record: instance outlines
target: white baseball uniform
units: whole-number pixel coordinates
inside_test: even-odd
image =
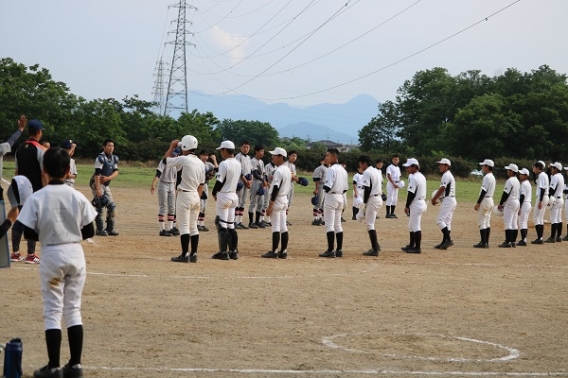
[[[158,189],[158,201],[159,207],[158,220],[160,224],[164,223],[167,217],[170,227],[164,227],[164,229],[171,229],[172,224],[175,219],[176,210],[175,201],[176,201],[175,194],[175,187],[177,176],[177,168],[172,166],[167,166],[161,160],[156,171],[156,176],[159,178],[157,187]]]
[[[544,225],[544,214],[549,201],[548,192],[549,184],[549,180],[548,176],[545,171],[540,173],[537,178],[536,187],[536,196],[534,213],[533,217],[533,221],[535,226],[540,225]],[[539,210],[539,203],[542,203]]]
[[[398,190],[399,190],[398,186],[393,186],[388,177],[390,176],[396,185],[400,181],[401,171],[399,167],[391,163],[387,168],[386,172],[387,178],[387,197],[386,206],[396,206],[398,201]]]
[[[485,191],[485,197],[481,200],[480,205],[478,212],[478,226],[481,230],[485,229],[490,228],[491,215],[493,210],[494,204],[493,196],[495,191],[496,181],[492,171],[484,175],[480,192],[481,196],[481,192]]]
[[[409,206],[410,212],[408,227],[410,232],[416,232],[421,231],[421,218],[423,213],[428,209],[425,201],[427,186],[425,177],[420,171],[416,171],[409,180],[407,192],[416,194]]]
[[[519,225],[519,229],[523,230],[524,229],[528,229],[528,219],[530,212],[532,208],[531,203],[532,192],[532,188],[529,180],[528,179],[521,182],[520,193],[520,197],[522,197],[523,201],[520,205],[520,213],[518,221]]]
[[[245,155],[240,151],[235,157],[236,161],[240,163],[241,167],[241,174],[244,178],[246,175],[252,176],[252,165],[250,156]],[[242,221],[240,218],[243,214],[246,202],[249,197],[250,190],[244,185],[237,193],[239,198],[238,209],[238,214],[235,214],[239,217],[238,222]]]
[[[564,187],[564,179],[563,174],[559,172],[552,176],[550,182],[550,186],[551,192],[555,190],[553,197],[554,201],[551,207],[550,212],[550,220],[551,224],[562,223],[562,208],[564,204],[564,200],[562,191]]]
[[[251,187],[250,196],[249,213],[262,212],[263,203],[264,199],[264,194],[262,195],[257,194],[259,189],[263,188],[264,178],[264,173],[265,169],[263,160],[255,157],[251,161],[252,170],[253,178],[253,183]]]
[[[505,184],[503,192],[508,194],[507,198],[503,206],[503,214],[504,226],[505,230],[518,230],[518,216],[520,205],[519,201],[520,191],[520,183],[516,176],[511,176],[513,177],[509,177]]]
[[[275,198],[271,217],[272,223],[272,232],[278,232],[283,233],[288,231],[286,221],[286,211],[288,208],[288,195],[290,191],[292,174],[289,168],[286,164],[282,164],[274,171],[272,183],[270,190],[271,196],[276,187],[279,188]]]
[[[241,165],[236,159],[232,157],[222,161],[219,165],[219,169],[216,176],[217,181],[224,184],[217,194],[216,210],[216,214],[219,218],[219,227],[227,229],[234,229],[235,225],[235,208],[237,207],[239,199],[236,193],[236,188],[238,183],[241,179]]]
[[[383,205],[383,202],[381,197],[382,191],[382,182],[378,170],[371,166],[369,166],[363,173],[360,180],[362,187],[361,195],[364,196],[365,187],[370,189],[369,196],[364,208],[365,220],[367,231],[375,230],[375,225],[377,213]]]
[[[332,232],[339,233],[343,232],[341,221],[341,215],[344,208],[344,202],[343,195],[348,189],[348,176],[346,171],[339,163],[334,163],[327,169],[326,178],[324,186],[328,189],[325,196],[324,211],[324,217],[326,229],[326,232]]]
[[[290,187],[290,189],[288,193],[288,208],[290,208],[291,207],[294,195],[294,186],[295,182],[293,181],[292,180]],[[297,175],[296,167],[294,163],[289,163],[291,162],[287,161],[283,164],[287,165],[290,170],[292,175],[295,176]]]
[[[453,216],[453,212],[455,211],[457,204],[455,196],[455,180],[453,175],[449,169],[442,175],[440,187],[444,188],[444,192],[440,198],[441,203],[439,213],[437,219],[437,224],[441,230],[447,227],[448,231],[451,231],[451,225]]]
[[[314,170],[313,177],[314,182],[319,182],[318,187],[318,194],[317,192],[318,200],[318,204],[314,206],[314,217],[319,218],[322,216],[323,212],[324,201],[325,195],[323,188],[325,183],[326,173],[328,168],[325,164],[321,164]]]
[[[70,158],[70,169],[69,173],[75,176],[78,174],[78,173],[75,160],[72,158]],[[74,187],[75,178],[66,178],[65,180],[65,184],[69,186]]]

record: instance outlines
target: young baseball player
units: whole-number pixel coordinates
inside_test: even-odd
[[[200,205],[200,210],[198,218],[198,230],[206,232],[210,230],[204,224],[209,192],[208,184],[211,179],[215,176],[218,169],[218,165],[215,154],[209,155],[209,151],[202,149],[199,154],[199,158],[201,159],[205,166],[205,176],[206,182],[203,187],[203,191],[201,196]]]
[[[535,207],[533,217],[537,238],[531,242],[532,244],[539,245],[543,244],[544,222],[544,213],[549,201],[548,191],[549,187],[549,178],[544,169],[544,163],[540,161],[533,164],[533,172],[536,177],[536,196]]]
[[[563,191],[564,199],[565,205],[566,203],[565,210],[565,217],[567,221],[567,231],[566,236],[561,239],[564,241],[568,241],[568,180],[565,179],[565,185]],[[568,171],[568,167],[564,167],[564,171]]]
[[[70,170],[65,180],[65,184],[69,186],[74,187],[74,183],[78,173],[77,170],[75,161],[72,157],[74,154],[76,148],[76,144],[70,139],[62,142],[61,147],[68,151],[70,158]]]
[[[263,202],[263,208],[261,216],[262,222],[265,227],[271,227],[272,225],[271,221],[271,217],[266,213],[267,207],[268,209],[270,197],[269,190],[265,190]],[[276,168],[271,161],[265,165],[264,178],[267,184],[267,188],[270,188],[272,181],[274,172]]]
[[[365,222],[372,248],[362,254],[366,256],[378,256],[380,251],[377,234],[375,227],[376,217],[378,212],[382,206],[382,179],[379,174],[379,171],[373,167],[371,158],[366,155],[361,155],[358,160],[358,165],[359,171],[363,172],[361,180],[362,191],[361,196],[362,204],[356,216],[360,220]]]
[[[94,196],[99,197],[106,196],[109,205],[96,207],[97,213],[96,223],[98,236],[108,236],[106,235],[116,236],[119,234],[115,228],[115,221],[116,205],[114,201],[110,187],[111,180],[118,176],[118,164],[119,160],[117,156],[113,154],[114,150],[114,141],[111,139],[105,139],[102,144],[103,150],[97,157],[94,164],[95,172],[90,182],[90,185]],[[106,230],[104,227],[103,214],[106,207]]]
[[[410,243],[401,249],[407,253],[421,253],[421,240],[422,236],[421,229],[421,218],[423,213],[428,209],[425,201],[426,195],[426,179],[420,171],[420,166],[418,160],[414,158],[409,158],[403,166],[406,168],[410,178],[409,181],[407,198],[404,212],[409,218],[408,226],[410,235]]]
[[[493,197],[496,183],[495,178],[492,172],[494,167],[494,163],[491,159],[486,159],[480,163],[484,175],[479,197],[473,210],[478,211],[478,224],[481,239],[480,242],[474,245],[475,248],[489,248],[490,226],[491,215],[493,210],[494,204]]]
[[[288,195],[292,180],[292,174],[289,168],[285,163],[287,153],[285,149],[277,147],[269,153],[272,155],[272,162],[277,168],[274,172],[272,183],[270,190],[270,203],[267,209],[267,214],[271,215],[272,223],[272,249],[261,256],[264,258],[274,258],[287,259],[287,249],[289,237],[286,221],[286,211],[288,204]],[[280,249],[277,248],[280,243]]]
[[[442,249],[444,250],[454,245],[453,241],[450,234],[453,215],[457,205],[455,194],[455,180],[453,175],[450,170],[451,168],[451,160],[444,158],[437,162],[439,166],[439,170],[442,174],[440,186],[431,201],[432,205],[436,205],[439,199],[441,204],[437,219],[437,224],[443,234],[443,238],[441,243],[435,246],[436,249]]]
[[[185,135],[181,141],[177,140],[172,141],[169,148],[162,161],[165,166],[170,166],[177,170],[181,170],[181,181],[177,188],[176,209],[176,220],[179,227],[180,235],[180,240],[182,252],[179,256],[170,258],[174,262],[187,262],[196,263],[199,240],[199,232],[197,226],[197,220],[200,207],[200,200],[205,182],[205,166],[201,160],[196,156],[196,151],[198,144],[197,139],[193,136],[189,135]],[[182,156],[174,157],[173,150],[179,146]],[[191,253],[188,252],[191,243]]]
[[[518,172],[518,166],[515,164],[510,164],[504,168],[507,170],[508,181],[507,179],[498,207],[499,211],[503,211],[503,216],[505,232],[505,242],[499,245],[500,248],[514,248],[516,245],[516,241],[518,234],[518,215],[520,207],[519,194],[520,196],[520,183],[516,176]]]
[[[549,191],[549,202],[551,205],[550,212],[551,236],[545,241],[548,243],[562,242],[561,232],[562,234],[562,210],[564,203],[562,192],[564,188],[564,178],[562,174],[562,166],[560,162],[556,162],[551,165],[551,175]]]
[[[235,146],[232,141],[223,141],[220,146],[216,149],[220,151],[223,160],[219,165],[215,186],[212,191],[212,195],[216,201],[216,224],[218,233],[219,251],[212,256],[212,258],[221,260],[238,259],[238,237],[235,225],[235,211],[236,207],[239,202],[239,198],[236,193],[237,184],[242,180],[242,168],[240,164],[234,156]]]
[[[520,206],[518,222],[519,222],[519,227],[521,234],[521,240],[515,245],[520,246],[527,246],[528,218],[529,215],[532,208],[531,204],[532,190],[529,178],[529,173],[528,169],[524,168],[519,171],[519,177],[521,185],[520,190],[520,196],[519,198]]]
[[[396,153],[392,158],[391,163],[387,168],[386,173],[387,183],[386,188],[387,186],[386,218],[397,218],[394,212],[398,201],[398,197],[399,183],[401,175],[401,171],[398,166],[400,159]]]
[[[241,144],[241,151],[234,157],[241,165],[241,179],[243,186],[237,190],[237,194],[239,197],[239,202],[237,208],[236,206],[235,215],[236,229],[249,229],[242,222],[246,201],[249,197],[250,190],[252,186],[252,160],[248,154],[250,150],[250,143],[244,140]]]
[[[159,204],[158,220],[160,228],[159,236],[168,237],[172,236],[173,223],[175,218],[176,210],[175,204],[176,198],[175,193],[175,189],[177,177],[177,168],[171,165],[167,165],[162,161],[159,162],[151,187],[150,191],[153,196],[157,185],[158,191],[158,206]],[[181,151],[178,147],[172,151],[172,156],[178,156]],[[165,226],[167,216],[168,227]]]
[[[27,122],[26,118],[23,114],[17,122],[18,127],[16,131],[9,138],[6,142],[0,143],[0,199],[4,200],[2,184],[3,166],[3,159],[5,155],[11,152],[12,147],[21,135],[26,126]]]
[[[288,215],[291,206],[293,201],[294,193],[294,187],[295,183],[299,181],[299,178],[297,174],[296,167],[295,163],[297,160],[298,155],[296,151],[293,150],[288,153],[288,159],[285,163],[291,171],[292,176],[292,180],[289,193],[288,194],[288,207],[286,211],[286,215]],[[286,221],[288,226],[292,225],[287,219]]]
[[[312,225],[318,226],[322,225],[323,221],[324,193],[323,187],[325,182],[326,174],[328,168],[325,162],[325,155],[320,160],[320,165],[315,169],[312,177],[315,184],[315,188],[313,193],[317,198],[318,202],[313,206],[313,218]]]
[[[324,214],[328,249],[323,253],[319,254],[320,257],[330,258],[343,257],[343,253],[342,249],[343,243],[343,231],[341,223],[341,215],[344,208],[344,194],[348,189],[348,176],[346,170],[340,165],[338,160],[339,152],[336,148],[329,148],[326,153],[326,162],[329,166],[326,176],[325,184],[323,188],[325,192]],[[334,238],[337,242],[337,249],[334,249]]]
[[[46,151],[43,160],[43,172],[48,181],[48,185],[28,198],[22,209],[18,219],[25,227],[24,234],[27,238],[39,240],[42,246],[42,262],[40,266],[40,275],[44,309],[45,336],[49,361],[47,365],[34,372],[34,377],[39,378],[64,377],[82,377],[81,359],[83,340],[83,330],[81,312],[81,298],[86,276],[86,265],[81,240],[94,236],[93,221],[97,214],[90,202],[83,194],[64,184],[64,180],[69,171],[70,157],[66,150],[59,148],[53,148]],[[70,351],[70,361],[60,370],[61,322],[63,317],[66,325]]]
[[[352,216],[352,220],[356,220],[356,216],[359,210],[359,208],[362,204],[363,198],[363,189],[362,180],[363,176],[362,171],[359,167],[354,175],[352,181],[353,193]]]
[[[266,228],[260,221],[260,216],[261,218],[265,191],[268,184],[265,180],[264,175],[264,163],[262,159],[264,156],[264,146],[260,145],[256,145],[254,149],[255,155],[251,161],[253,180],[253,182],[250,193],[249,218],[249,228],[251,229]]]

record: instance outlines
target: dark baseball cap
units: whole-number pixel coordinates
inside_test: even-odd
[[[41,130],[44,130],[43,124],[38,120],[37,119],[33,119],[28,122],[28,130],[33,132],[37,132]]]
[[[63,141],[61,145],[62,148],[66,149],[70,149],[72,147],[73,141],[74,140],[68,139],[64,141]]]

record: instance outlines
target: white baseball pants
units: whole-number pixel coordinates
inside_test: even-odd
[[[250,192],[250,203],[248,212],[250,213],[261,212],[262,210],[263,205],[264,195],[258,195],[257,192],[262,186],[262,181],[256,180],[254,180]]]
[[[175,214],[175,183],[166,183],[158,180],[158,192],[159,214],[160,216],[164,216],[170,214]]]
[[[187,234],[194,235],[198,235],[197,222],[200,205],[200,198],[197,192],[186,192],[178,189],[176,204],[177,213],[176,216],[177,225],[181,235]]]
[[[273,233],[278,232],[283,233],[288,231],[286,223],[287,218],[286,213],[287,208],[288,210],[288,200],[287,196],[283,195],[281,196],[277,196],[274,202],[271,218],[272,227],[271,228]]]
[[[411,202],[410,208],[410,215],[408,224],[409,232],[414,232],[421,231],[421,219],[422,215],[427,209],[426,203],[423,198],[418,200],[416,199]]]
[[[344,208],[344,198],[342,194],[326,193],[325,197],[324,210],[324,219],[326,228],[326,232],[333,232],[338,233],[343,232],[341,221],[341,215]]]
[[[537,201],[535,205],[533,217],[533,221],[535,226],[538,225],[544,225],[544,216],[546,208],[548,204],[549,199],[547,195],[543,197],[542,206],[540,210],[538,207],[539,202],[537,196]]]
[[[453,212],[454,212],[457,206],[457,202],[455,197],[445,197],[441,203],[440,208],[436,222],[441,230],[447,227],[450,232],[451,230],[451,225],[453,216]]]
[[[531,203],[527,201],[524,201],[520,208],[520,214],[518,220],[519,225],[519,229],[528,229],[528,218],[532,208]]]
[[[554,203],[551,207],[550,212],[550,222],[553,224],[558,223],[562,223],[562,210],[564,203],[564,199],[561,197],[556,197]]]
[[[233,192],[229,193],[219,192],[217,194],[216,211],[216,215],[222,220],[219,224],[222,228],[234,229],[235,213],[235,209],[239,201],[237,194]]]
[[[482,200],[478,212],[478,225],[479,229],[483,229],[490,228],[491,215],[493,210],[494,204],[493,198],[487,198],[487,197]]]
[[[504,205],[503,210],[503,214],[504,224],[505,230],[518,230],[518,216],[520,204],[518,200],[507,200]]]
[[[381,208],[383,204],[382,198],[378,195],[379,196],[370,196],[368,200],[366,205],[365,216],[365,220],[367,231],[375,230],[375,226],[376,218],[378,212]]]
[[[387,195],[386,206],[396,206],[398,201],[398,194],[399,188],[392,185],[390,181],[388,181],[387,186]]]
[[[200,199],[200,213],[201,213],[205,214],[207,206],[208,200],[209,199]],[[209,194],[209,190],[208,185],[206,182],[203,186],[203,192],[208,198]]]

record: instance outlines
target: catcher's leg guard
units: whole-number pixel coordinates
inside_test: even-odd
[[[96,224],[97,232],[100,232],[104,230],[104,222],[102,216],[104,209],[105,208],[100,208],[98,207],[96,208],[97,214],[95,221],[96,219]]]
[[[228,241],[229,245],[229,249],[231,252],[236,251],[238,251],[238,237],[237,230],[235,229],[229,229],[229,237]]]
[[[107,217],[106,219],[107,225],[106,229],[109,233],[114,231],[115,229],[115,220],[116,206],[114,202],[111,202],[107,207]]]

